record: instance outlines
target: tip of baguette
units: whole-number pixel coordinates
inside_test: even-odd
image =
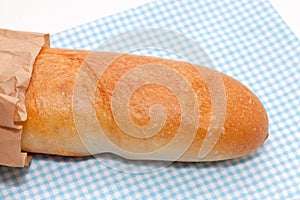
[[[220,137],[218,142],[210,153],[205,159],[205,161],[230,159],[244,156],[252,153],[266,141],[268,137],[268,115],[263,105],[256,95],[248,88],[236,80],[228,76],[223,74],[222,77],[225,86],[226,98],[226,114],[224,127],[224,131]]]

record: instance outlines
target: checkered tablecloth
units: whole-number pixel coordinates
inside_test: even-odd
[[[98,160],[91,158],[67,158],[58,156],[36,155],[29,168],[16,168],[0,167],[0,199],[103,199],[205,199],[300,199],[300,42],[287,26],[267,0],[222,0],[218,1],[208,0],[199,1],[195,0],[180,1],[172,0],[154,1],[154,2],[111,16],[91,22],[51,36],[52,42],[52,47],[83,49],[95,49],[99,44],[118,34],[143,28],[152,28],[175,31],[194,41],[201,46],[213,62],[215,67],[225,73],[234,77],[249,87],[261,99],[269,115],[269,137],[266,143],[254,153],[244,158],[219,162],[203,163],[174,163],[164,169],[148,173],[136,173],[124,172],[121,168],[135,167],[133,163],[127,163],[111,155],[103,155],[102,165]],[[158,53],[147,49],[139,53],[153,53],[163,57],[165,53]]]

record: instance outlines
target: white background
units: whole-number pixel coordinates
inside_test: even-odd
[[[24,1],[18,0],[0,0],[0,28],[48,33],[52,34],[76,26],[107,16],[135,7],[142,5],[153,0],[82,0],[78,1],[64,0],[28,0]],[[272,4],[293,31],[298,37],[300,39],[300,0],[269,0]]]

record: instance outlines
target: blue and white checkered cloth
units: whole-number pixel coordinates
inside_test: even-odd
[[[250,156],[238,159],[219,162],[203,163],[174,163],[162,170],[151,173],[129,173],[113,169],[107,165],[117,165],[121,167],[125,164],[109,155],[103,155],[103,159],[109,164],[100,164],[96,159],[86,158],[68,158],[57,156],[35,155],[30,167],[19,169],[0,166],[0,199],[96,199],[175,199],[300,199],[300,62],[300,42],[287,26],[267,0],[222,0],[218,1],[208,0],[199,1],[195,0],[180,1],[170,0],[164,0],[150,3],[134,9],[88,23],[51,36],[53,47],[84,49],[94,49],[102,42],[112,37],[122,33],[142,28],[155,28],[175,31],[200,44],[218,69],[242,82],[258,95],[265,106],[269,115],[269,137],[265,144]]]

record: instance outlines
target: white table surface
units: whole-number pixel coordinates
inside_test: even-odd
[[[57,0],[43,0],[45,1],[33,0],[20,1],[18,0],[0,0],[0,28],[48,33],[53,34],[88,22],[94,20],[117,13],[122,11],[142,5],[153,0],[111,0],[107,1],[101,0],[67,1]],[[291,29],[297,36],[300,40],[300,12],[298,11],[300,8],[300,0],[269,0]]]

